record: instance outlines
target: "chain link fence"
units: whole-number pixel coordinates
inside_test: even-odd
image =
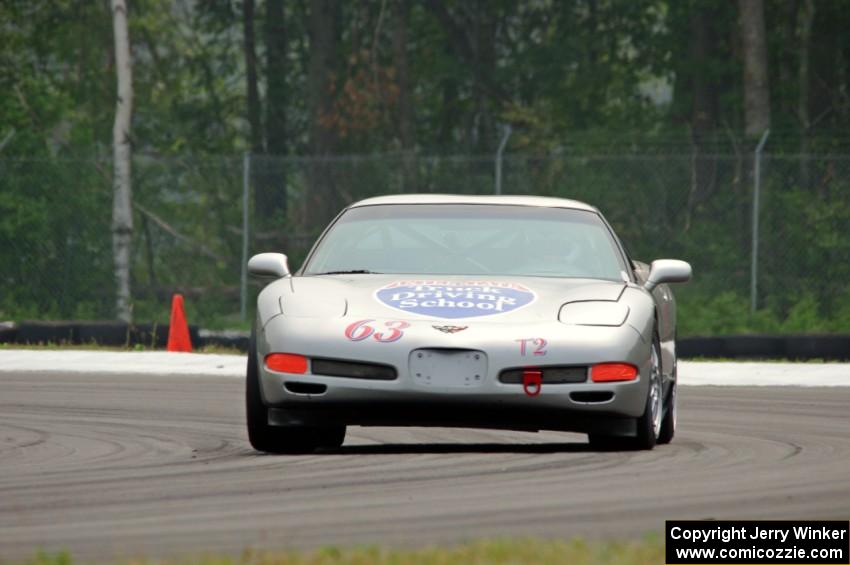
[[[680,333],[686,335],[748,332],[803,332],[850,331],[850,155],[764,155],[761,164],[756,310],[751,314],[754,154],[504,155],[502,193],[568,197],[592,203],[604,212],[637,260],[676,256],[693,263],[694,282],[675,289],[680,302]],[[394,193],[493,194],[496,174],[494,157],[442,157],[401,154],[322,158],[278,158],[262,156],[159,158],[136,156],[133,163],[134,221],[133,270],[134,320],[165,321],[172,292],[184,293],[191,322],[210,328],[247,327],[257,289],[249,281],[246,317],[242,311],[243,244],[249,254],[276,250],[289,254],[291,267],[298,267],[318,234],[343,205],[366,197]],[[111,163],[103,160],[0,160],[0,320],[47,319],[112,319],[114,299],[111,245]]]

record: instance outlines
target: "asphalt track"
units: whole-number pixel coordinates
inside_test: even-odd
[[[352,428],[342,450],[306,456],[269,456],[252,452],[244,433],[242,382],[231,377],[168,378],[151,376],[50,374],[31,372],[0,375],[0,561],[31,557],[37,549],[71,551],[75,558],[102,560],[114,557],[177,555],[221,550],[236,553],[248,547],[272,548],[381,543],[418,546],[487,536],[624,537],[662,530],[665,518],[849,518],[850,509],[850,388],[738,387],[681,387],[680,432],[674,443],[649,452],[611,453],[590,451],[583,436],[553,432],[529,433],[448,429]]]

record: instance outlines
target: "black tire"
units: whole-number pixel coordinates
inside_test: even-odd
[[[677,391],[678,375],[678,357],[677,350],[674,345],[675,354],[674,355],[672,373],[672,381],[664,403],[665,410],[660,433],[657,442],[659,444],[669,444],[673,439],[677,429],[678,395]],[[674,344],[677,342],[677,335],[674,334]]]
[[[269,426],[268,421],[268,409],[262,399],[260,388],[255,336],[252,331],[249,347],[246,380],[246,410],[247,430],[250,443],[255,450],[269,453],[288,454],[310,453],[321,447],[326,448],[339,448],[344,440],[346,429],[344,425],[325,428],[303,427],[287,427]]]
[[[665,411],[661,426],[661,430],[657,439],[657,444],[669,444],[674,439],[677,423],[677,385],[675,380],[674,380],[668,393],[665,405]]]

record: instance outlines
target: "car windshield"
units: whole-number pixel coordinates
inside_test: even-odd
[[[304,269],[304,275],[377,273],[431,275],[453,274],[466,275],[507,275],[591,278],[620,280],[625,269],[621,255],[608,228],[596,212],[571,209],[510,205],[411,204],[407,205],[373,205],[349,209],[336,221],[321,240]]]

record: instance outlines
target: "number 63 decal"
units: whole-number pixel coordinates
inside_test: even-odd
[[[382,343],[389,343],[397,341],[403,336],[403,329],[408,328],[410,324],[403,321],[388,321],[383,324],[389,330],[377,331],[370,323],[376,321],[372,319],[358,320],[346,327],[345,335],[348,340],[357,342],[365,340],[371,337],[375,340]]]

